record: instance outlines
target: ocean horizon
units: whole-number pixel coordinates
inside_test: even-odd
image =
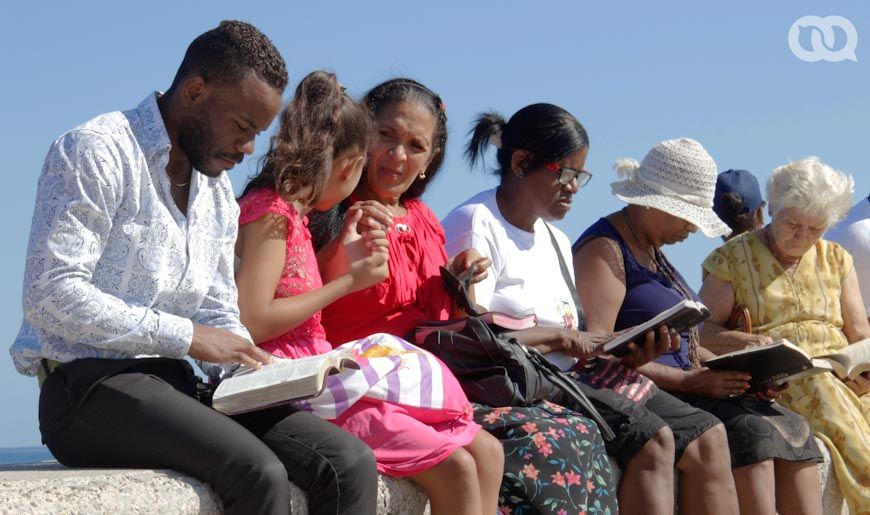
[[[4,448],[0,447],[0,466],[33,463],[42,463],[56,461],[46,446],[23,446],[21,447],[8,447]]]

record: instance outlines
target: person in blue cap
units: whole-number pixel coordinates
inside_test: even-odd
[[[761,228],[764,224],[764,216],[763,211],[766,204],[762,198],[758,180],[750,171],[730,169],[718,175],[715,191],[713,209],[719,218],[732,229],[731,235],[723,236],[724,241],[746,232]]]

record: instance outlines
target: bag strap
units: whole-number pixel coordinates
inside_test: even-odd
[[[615,438],[614,432],[585,394],[579,389],[572,379],[547,359],[536,349],[523,345],[513,338],[507,338],[507,342],[521,349],[535,368],[586,411],[598,426],[605,440],[609,441]],[[476,329],[497,338],[490,327],[476,319],[480,314],[475,308],[475,304],[471,301],[467,291],[473,275],[473,267],[457,277],[443,265],[440,269],[442,278],[448,291],[469,316],[465,328],[471,323]],[[566,281],[574,297],[583,329],[586,327],[585,315],[579,305],[579,296],[570,281],[565,264],[552,233],[550,232]],[[475,339],[480,339],[481,335],[476,335]]]
[[[469,292],[473,276],[475,271],[475,267],[470,267],[458,277],[445,266],[440,266],[440,274],[445,288],[452,298],[458,308],[464,312],[469,316],[479,316],[481,313],[477,306],[471,299]]]
[[[531,363],[546,377],[583,408],[594,421],[601,432],[604,439],[610,441],[614,439],[615,435],[611,427],[604,419],[586,395],[579,388],[573,379],[568,376],[554,364],[549,361],[536,349],[519,344],[525,351]]]
[[[550,236],[552,244],[557,256],[559,263],[561,272],[566,285],[573,299],[578,316],[577,327],[578,331],[585,331],[587,328],[587,320],[581,304],[579,296],[566,264],[560,248],[553,232],[548,224],[544,222]]]
[[[735,305],[729,318],[724,327],[730,330],[735,330],[741,327],[740,324],[742,321],[742,331],[751,334],[753,333],[753,329],[752,325],[751,316],[749,312],[748,307],[742,304]]]

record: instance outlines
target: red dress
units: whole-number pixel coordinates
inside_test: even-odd
[[[473,420],[473,410],[452,373],[439,361],[442,371],[440,386],[443,391],[444,402],[442,408],[423,408],[397,402],[364,398],[358,401],[336,418],[331,421],[362,440],[373,450],[379,472],[397,476],[414,475],[429,469],[441,462],[456,449],[469,444],[481,428]],[[240,225],[255,221],[270,213],[282,215],[287,219],[286,255],[284,267],[274,298],[291,297],[323,286],[307,225],[307,218],[301,218],[296,210],[274,191],[262,188],[248,194],[240,200]],[[303,323],[280,336],[258,345],[268,351],[279,356],[294,358],[319,354],[331,350],[318,312]],[[348,316],[356,317],[359,313],[347,312]],[[371,333],[352,339],[357,340]]]
[[[388,237],[389,243],[389,276],[384,282],[364,290],[345,296],[324,309],[322,321],[329,341],[338,344],[357,339],[361,336],[381,332],[405,337],[423,320],[441,320],[449,318],[452,302],[441,281],[439,267],[447,262],[444,233],[440,223],[432,211],[421,201],[416,199],[405,202],[406,215],[393,218],[394,226]]]

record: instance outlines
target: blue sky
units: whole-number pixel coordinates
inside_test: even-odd
[[[587,167],[595,176],[575,200],[573,210],[559,226],[573,239],[599,217],[622,206],[609,195],[613,160],[622,156],[641,158],[659,140],[684,136],[700,140],[722,169],[747,168],[764,180],[776,165],[811,154],[856,177],[856,199],[870,192],[870,99],[870,48],[860,38],[870,38],[870,9],[865,2],[747,1],[716,2],[680,1],[619,2],[557,1],[395,2],[270,2],[156,1],[144,4],[124,2],[17,2],[4,7],[4,26],[0,34],[4,68],[0,89],[5,195],[0,205],[6,236],[0,259],[6,287],[0,290],[0,337],[9,346],[20,325],[23,264],[38,175],[49,144],[64,131],[100,113],[133,107],[150,91],[168,87],[189,41],[227,17],[251,21],[272,38],[286,59],[293,84],[311,70],[322,68],[336,72],[351,93],[360,94],[387,77],[411,75],[441,94],[447,104],[450,138],[445,168],[424,198],[440,217],[475,192],[495,185],[494,177],[479,169],[470,171],[461,157],[471,119],[480,111],[494,109],[507,116],[529,103],[548,101],[573,112],[589,130],[591,146]],[[859,38],[857,61],[807,63],[796,58],[788,48],[789,27],[804,15],[841,15],[853,22]],[[8,357],[0,359],[0,387],[5,415],[0,418],[0,447],[38,444],[36,380],[18,375]],[[697,235],[665,251],[694,286],[699,285],[700,263],[718,242]],[[237,191],[254,170],[256,159],[249,159],[230,173]],[[837,30],[833,48],[844,45],[844,33]],[[809,48],[812,35],[804,32],[800,40]],[[258,141],[258,154],[266,145],[265,137]]]

